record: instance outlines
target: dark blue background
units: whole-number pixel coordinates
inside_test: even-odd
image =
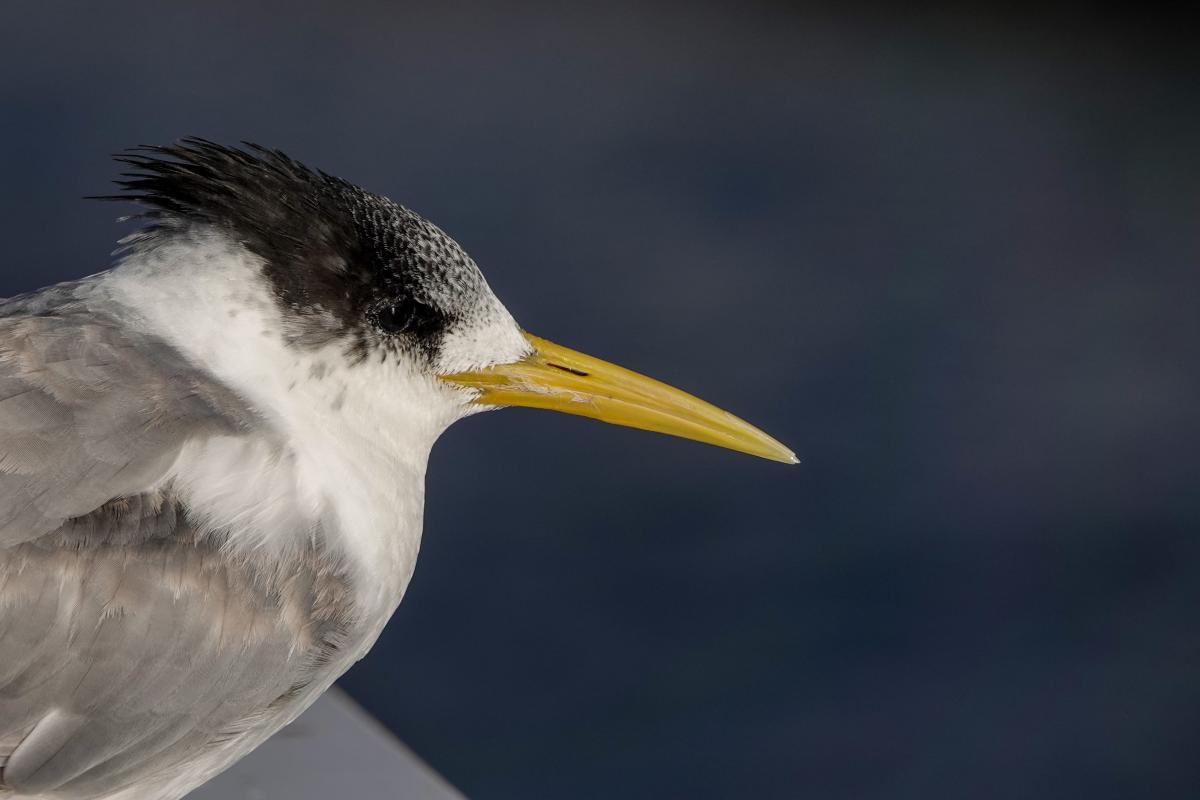
[[[50,4],[9,0],[0,7],[0,165],[5,294],[102,269],[117,235],[113,208],[77,198],[107,191],[113,150],[190,134],[265,142],[416,208],[459,238],[528,329],[673,382],[748,418],[797,448],[805,463],[794,468],[563,416],[514,411],[474,418],[451,430],[432,454],[425,545],[413,587],[378,647],[342,684],[467,793],[480,798],[687,798],[1184,797],[1200,792],[1200,538],[1196,466],[1200,348],[1200,98],[1186,29],[1125,19],[1032,18],[985,9],[904,17],[864,7],[835,13],[770,5],[542,7],[222,2]]]

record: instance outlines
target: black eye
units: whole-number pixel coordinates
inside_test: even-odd
[[[380,304],[369,317],[379,331],[388,336],[399,337],[416,342],[423,346],[431,346],[449,322],[447,315],[438,309],[408,296],[403,296],[393,298],[387,305]]]
[[[413,326],[416,315],[416,309],[412,303],[398,302],[389,306],[385,306],[377,312],[377,324],[382,331],[391,334],[399,334],[410,330]]]

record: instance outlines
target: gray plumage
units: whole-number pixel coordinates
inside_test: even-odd
[[[89,303],[90,285],[78,282],[0,304],[0,544],[12,545],[53,531],[70,518],[90,513],[107,501],[138,490],[162,473],[187,438],[199,434],[232,434],[252,426],[253,416],[228,389],[206,377],[164,342],[130,330],[120,320]]]
[[[169,485],[155,485],[187,440],[212,435],[236,435],[254,425],[256,416],[234,394],[187,361],[164,342],[133,332],[89,303],[86,283],[0,304],[0,643],[0,794],[54,792],[56,797],[89,797],[119,788],[150,772],[169,772],[177,762],[239,733],[305,687],[341,637],[347,611],[346,587],[334,561],[310,545],[285,565],[252,563],[222,554],[221,531],[202,531]]]

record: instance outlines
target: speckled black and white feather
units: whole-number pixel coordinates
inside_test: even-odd
[[[118,182],[125,193],[104,198],[139,203],[147,208],[140,216],[148,225],[130,243],[141,246],[176,232],[182,223],[202,223],[223,229],[264,261],[265,271],[281,301],[304,323],[302,342],[322,342],[329,336],[348,337],[360,358],[381,341],[414,345],[434,359],[448,327],[472,320],[488,290],[478,267],[453,239],[416,213],[337,177],[309,168],[282,153],[249,143],[243,151],[192,137],[172,146],[143,146],[116,157],[130,169]]]

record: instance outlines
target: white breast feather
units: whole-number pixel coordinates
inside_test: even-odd
[[[452,390],[396,361],[349,364],[336,343],[311,351],[284,342],[285,322],[254,257],[219,235],[196,232],[133,255],[101,280],[111,299],[127,306],[136,323],[166,339],[243,396],[270,426],[259,434],[205,439],[188,444],[169,476],[183,492],[192,513],[211,526],[231,529],[230,548],[284,556],[320,525],[345,552],[356,571],[355,582],[363,614],[378,618],[380,628],[398,603],[414,569],[422,525],[425,471],[429,450],[439,434],[465,412]]]

